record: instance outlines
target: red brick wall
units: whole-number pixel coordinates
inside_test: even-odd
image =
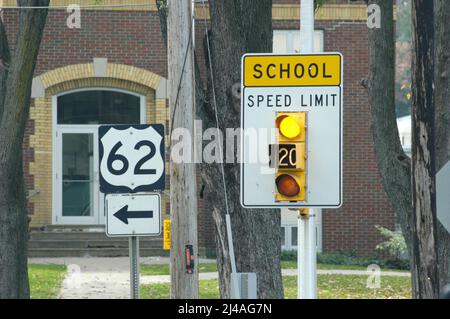
[[[345,89],[344,94],[344,205],[340,210],[325,210],[323,218],[323,251],[346,251],[355,250],[360,254],[371,255],[376,244],[382,240],[375,230],[375,225],[382,225],[390,228],[394,227],[394,216],[380,182],[380,177],[377,169],[372,142],[367,94],[359,83],[367,74],[368,63],[367,42],[367,28],[364,22],[349,22],[317,21],[316,25],[317,29],[324,29],[324,42],[326,51],[341,51],[344,56]],[[128,64],[143,68],[167,77],[166,50],[162,41],[158,16],[156,12],[130,11],[83,11],[82,16],[82,30],[66,28],[66,12],[61,10],[51,10],[48,19],[37,65],[36,74],[70,64],[91,62],[94,57],[107,57],[110,62]],[[214,248],[214,225],[208,203],[199,200],[199,215],[200,247]],[[33,150],[30,149],[28,136],[34,131],[34,124],[30,120],[24,144],[24,163],[26,179],[28,189],[33,189],[33,182],[28,170],[28,163],[33,160]],[[5,14],[5,22],[12,47],[17,31],[17,14],[9,9]],[[202,43],[204,35],[204,27],[201,21],[197,25],[197,55],[200,61],[204,61]],[[299,29],[299,21],[273,21],[274,29]],[[274,0],[274,3],[298,4],[300,0]],[[202,67],[203,74],[206,68]]]
[[[356,25],[344,24],[329,32],[325,32],[325,50],[342,52],[344,59],[344,199],[342,208],[336,211],[328,210],[324,212],[323,223],[323,231],[326,235],[323,239],[323,246],[325,251],[347,251],[354,250],[359,254],[372,255],[376,244],[383,240],[374,226],[379,225],[393,229],[395,220],[393,211],[381,183],[381,179],[376,162],[373,145],[368,99],[366,90],[360,85],[361,79],[366,78],[368,73],[368,32],[367,25],[363,22]]]
[[[110,62],[131,65],[149,70],[167,78],[167,67],[166,50],[161,37],[159,18],[157,12],[133,11],[82,11],[82,29],[69,29],[66,25],[67,14],[65,10],[59,10],[51,9],[49,13],[35,71],[35,75],[67,65],[92,62],[94,57],[107,57]],[[33,162],[34,150],[29,147],[29,137],[34,131],[34,122],[30,120],[27,126],[24,144],[24,168],[26,187],[30,190],[34,189],[33,180],[29,172],[29,162]],[[13,9],[7,9],[3,15],[10,45],[13,52],[18,31],[18,11]],[[33,215],[33,208],[31,203],[28,210]]]

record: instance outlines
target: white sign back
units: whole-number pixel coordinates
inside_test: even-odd
[[[449,194],[450,190],[450,162],[448,162],[438,173],[436,177],[436,191],[437,217],[446,229],[450,232],[450,198]]]

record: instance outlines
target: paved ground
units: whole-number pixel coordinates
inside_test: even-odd
[[[366,276],[369,274],[365,271],[351,270],[317,270],[317,274],[322,275],[357,275]],[[170,276],[164,275],[159,276],[145,276],[141,277],[141,284],[164,283],[170,283]],[[210,280],[218,278],[218,272],[211,272],[209,273],[200,273],[199,276],[200,280]],[[381,272],[381,276],[393,276],[410,277],[410,273],[406,272],[391,272]],[[297,276],[297,270],[295,269],[282,269],[282,276]]]
[[[118,258],[33,258],[29,259],[29,264],[62,264],[68,266],[68,272],[63,282],[59,297],[62,299],[127,299],[130,295],[130,266],[128,257],[122,257]],[[153,257],[141,258],[141,263],[146,264],[168,264],[169,258]],[[200,260],[201,263],[212,262],[216,262],[209,260]]]
[[[33,258],[28,261],[32,264],[63,264],[68,266],[68,273],[65,278],[59,295],[60,299],[125,299],[130,297],[130,288],[129,286],[130,278],[129,270],[130,268],[128,256],[119,258]],[[318,270],[318,274],[329,275],[367,275],[367,271],[361,270]],[[162,283],[166,283],[170,282],[170,276],[166,275],[159,276],[145,276],[141,277],[141,284]],[[168,264],[169,258],[153,257],[141,258],[141,263],[146,264]],[[218,278],[218,272],[216,272],[198,274],[201,280],[209,280]],[[388,271],[381,272],[381,276],[410,276],[409,272],[397,272]],[[284,276],[296,276],[298,270],[292,269],[284,269],[282,272]],[[199,263],[216,262],[213,260],[205,260],[201,259]]]
[[[36,264],[61,264],[65,265],[76,264],[96,264],[105,265],[109,264],[113,262],[117,262],[122,267],[129,264],[129,257],[118,257],[114,258],[96,257],[63,257],[61,258],[29,258],[29,263]],[[167,257],[140,257],[141,264],[169,264],[169,258]],[[200,263],[214,263],[216,260],[206,259],[200,259]]]

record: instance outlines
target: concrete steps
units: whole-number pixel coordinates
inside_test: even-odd
[[[98,226],[49,226],[39,230],[35,230],[30,233],[29,248],[29,257],[38,257],[42,258],[49,257],[83,257],[87,256],[94,257],[117,257],[128,256],[129,250],[128,238],[108,238],[105,234],[104,227]],[[163,244],[161,237],[140,237],[140,253],[142,257],[161,256],[168,256],[170,252],[162,250]]]

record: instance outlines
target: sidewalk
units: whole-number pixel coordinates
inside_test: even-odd
[[[128,257],[121,257],[117,258],[29,258],[29,264],[54,264],[67,265],[68,271],[66,276],[62,284],[62,287],[58,297],[61,299],[128,299],[130,295],[130,262]],[[169,264],[169,258],[157,257],[150,257],[146,258],[142,257],[140,260],[141,264]],[[207,260],[200,260],[201,263],[212,262]]]
[[[67,265],[68,269],[67,275],[63,282],[59,297],[61,299],[128,299],[130,295],[130,266],[128,257],[121,257],[119,258],[35,258],[29,259],[29,264],[60,264]],[[318,275],[357,275],[366,276],[369,274],[364,270],[317,270]],[[141,284],[170,283],[170,275],[156,275],[154,276],[141,276]],[[169,258],[158,257],[140,258],[141,264],[169,264]],[[199,273],[200,280],[212,280],[218,278],[218,272],[212,272],[208,273]],[[394,276],[407,277],[411,274],[407,272],[400,272],[386,271],[381,273],[381,276]],[[282,269],[283,276],[297,276],[297,270],[295,269]],[[200,259],[200,263],[210,263],[216,261]]]
[[[353,275],[368,276],[367,271],[361,270],[317,270],[317,275]],[[170,276],[166,275],[161,275],[157,276],[145,276],[141,277],[141,284],[166,283],[170,283]],[[210,272],[208,273],[199,273],[199,280],[209,280],[218,279],[218,272]],[[385,272],[381,272],[381,276],[391,276],[406,277],[410,277],[410,273],[406,272],[399,272],[387,271]],[[282,269],[282,276],[297,276],[297,269]]]

